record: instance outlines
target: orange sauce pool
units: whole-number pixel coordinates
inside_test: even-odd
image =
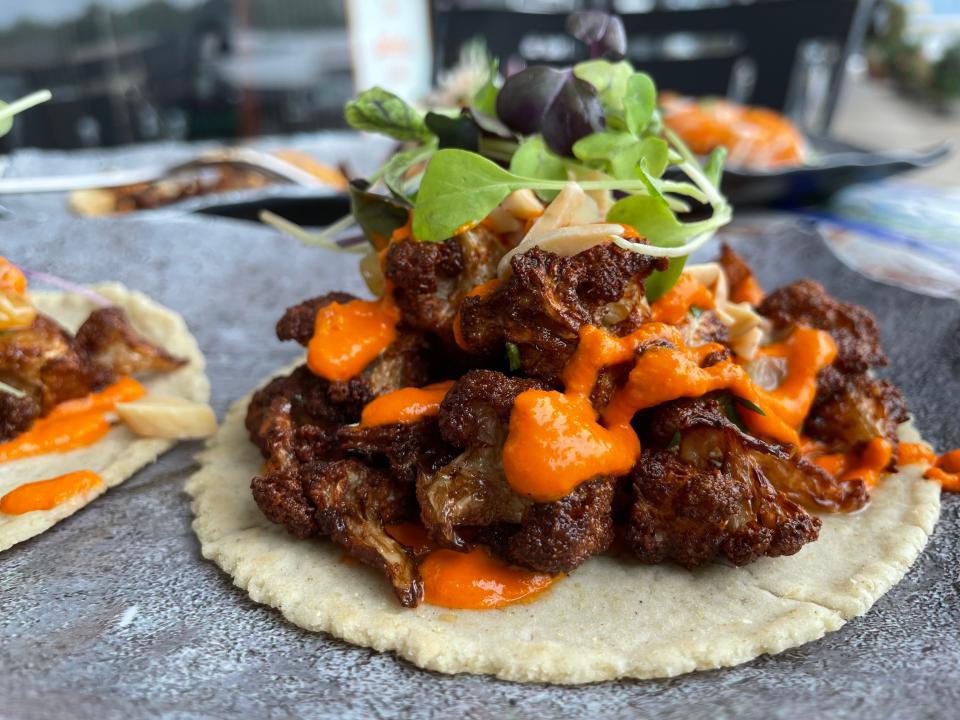
[[[418,388],[404,388],[379,396],[366,405],[362,410],[360,426],[371,426],[400,423],[412,423],[424,418],[438,414],[441,403],[449,390],[453,385],[453,381],[445,381]]]
[[[813,398],[803,394],[808,387],[815,387],[816,373],[834,357],[835,349],[826,332],[802,328],[773,351],[786,356],[788,372],[780,388],[770,393],[756,387],[743,367],[728,359],[705,368],[700,366],[707,356],[723,347],[715,344],[686,348],[678,328],[660,323],[647,323],[631,334],[620,338],[592,325],[581,328],[579,344],[564,372],[564,392],[528,390],[516,397],[502,456],[507,481],[517,493],[543,503],[560,499],[581,483],[599,475],[626,473],[640,455],[640,442],[630,422],[638,411],[683,397],[699,397],[712,391],[727,390],[758,407],[762,413],[741,406],[740,414],[748,428],[757,435],[793,445],[800,445],[798,430]],[[588,400],[601,368],[633,362],[626,384],[616,392],[599,415]],[[793,392],[803,395],[797,401],[787,402]]]
[[[797,327],[784,341],[759,348],[757,354],[784,359],[787,364],[787,373],[776,390],[768,391],[758,388],[757,392],[764,402],[777,415],[794,428],[799,428],[808,413],[816,394],[816,377],[820,369],[830,364],[836,356],[836,346],[827,332],[806,327]]]
[[[485,297],[495,290],[503,282],[495,278],[476,286],[469,291],[465,297]],[[456,344],[462,349],[467,350],[462,337],[461,330],[460,312],[458,308],[453,321],[453,333]]]
[[[944,491],[953,492],[960,492],[960,448],[945,453],[938,458],[932,448],[924,443],[901,443],[899,447],[898,463],[902,465],[920,463],[930,466],[924,474],[925,478],[939,482]]]
[[[483,610],[497,608],[520,602],[529,602],[563,575],[554,576],[513,566],[493,556],[487,547],[479,546],[467,552],[438,548],[429,537],[423,526],[413,521],[386,526],[387,532],[417,558],[424,588],[424,601],[429,604],[454,609]]]
[[[0,255],[0,290],[10,290],[22,294],[26,291],[27,285],[26,277],[20,269],[4,257]]]
[[[483,610],[498,608],[519,602],[529,602],[563,576],[539,573],[509,565],[491,555],[488,549],[481,546],[465,553],[443,549],[435,550],[427,555],[420,566],[424,587],[424,600],[429,604],[446,608]]]
[[[686,319],[691,308],[695,307],[701,310],[708,310],[715,307],[715,300],[712,292],[698,280],[689,274],[684,273],[680,275],[673,287],[651,305],[651,321],[675,325],[683,323]]]
[[[804,140],[802,135],[785,117],[770,109],[743,106],[721,99],[701,101],[665,94],[660,97],[665,125],[681,137],[695,154],[704,155],[721,146],[727,148],[730,165],[763,168],[783,167],[802,164],[804,152]]]
[[[5,443],[0,444],[0,462],[15,460],[53,452],[65,452],[94,444],[110,431],[110,423],[106,416],[118,402],[128,402],[142,397],[147,391],[141,384],[130,378],[124,378],[99,392],[60,404],[46,416],[36,421],[30,430]]]
[[[84,493],[98,486],[103,482],[99,475],[89,470],[81,470],[50,479],[26,483],[5,494],[0,500],[0,512],[11,515],[17,515],[39,510],[48,510],[67,501],[78,494]]]
[[[0,331],[15,330],[27,328],[32,324],[36,316],[36,311],[25,294],[27,287],[27,279],[19,268],[0,255]]]
[[[307,365],[314,374],[332,381],[346,381],[363,371],[367,365],[389,346],[396,337],[396,329],[400,316],[388,290],[381,299],[376,301],[354,300],[343,304],[334,302],[323,307],[317,312],[313,335],[308,345]]]

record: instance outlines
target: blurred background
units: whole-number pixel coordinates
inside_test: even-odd
[[[412,101],[421,100],[439,83],[448,99],[486,78],[485,47],[509,69],[527,62],[569,63],[586,51],[563,32],[564,17],[576,9],[599,8],[621,13],[628,31],[630,60],[655,76],[660,87],[692,95],[717,95],[781,110],[805,129],[885,147],[917,146],[957,134],[960,99],[960,0],[434,0],[35,0],[3,3],[0,9],[0,97],[10,99],[44,86],[53,90],[53,101],[32,111],[2,142],[0,152],[17,147],[71,148],[112,146],[156,140],[235,139],[343,127],[342,105],[356,90],[379,84]],[[955,161],[930,172],[957,173]]]

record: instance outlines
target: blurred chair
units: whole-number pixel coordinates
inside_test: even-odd
[[[597,3],[570,3],[617,12],[624,21],[629,41],[628,57],[638,69],[651,73],[659,87],[695,96],[718,95],[748,103],[774,108],[786,113],[810,131],[821,132],[828,130],[842,87],[847,58],[860,48],[874,0],[660,0],[610,0]],[[439,0],[434,3],[435,73],[455,64],[462,44],[482,35],[492,55],[505,63],[512,58],[531,63],[564,64],[585,59],[587,49],[567,35],[564,29],[566,12],[518,12],[486,7],[478,10],[476,0]]]

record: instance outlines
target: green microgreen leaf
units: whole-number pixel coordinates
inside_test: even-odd
[[[745,398],[738,396],[732,396],[734,402],[745,407],[754,412],[762,416],[765,416],[765,411],[757,405],[751,401]]]
[[[408,187],[408,175],[411,169],[430,158],[437,148],[436,139],[424,145],[418,146],[406,151],[400,152],[392,156],[382,168],[382,179],[389,190],[398,198],[410,202]]]
[[[515,372],[519,370],[521,366],[521,360],[518,346],[514,343],[510,342],[506,342],[505,346],[506,356],[510,372]]]
[[[421,113],[396,95],[379,87],[374,87],[361,93],[345,105],[345,120],[354,129],[374,132],[386,135],[400,141],[413,141],[422,142],[431,138],[431,132],[425,123]]]
[[[440,148],[457,148],[474,151],[478,150],[479,128],[472,118],[466,114],[461,114],[453,117],[435,112],[428,112],[424,119],[425,124],[436,137]]]
[[[662,196],[633,195],[620,200],[612,206],[607,215],[607,221],[628,224],[652,244],[661,247],[681,247],[692,237],[690,230],[677,219]],[[646,295],[649,301],[654,302],[673,286],[681,273],[685,262],[685,258],[671,258],[668,270],[655,272],[645,280]]]
[[[413,218],[413,234],[419,240],[438,242],[450,237],[464,225],[482,220],[512,191],[527,188],[535,190],[560,190],[566,185],[566,180],[537,178],[517,175],[478,154],[456,149],[445,149],[436,151],[427,166],[418,191]],[[583,190],[615,190],[647,192],[648,179],[644,178],[622,180],[610,178],[602,180],[585,180],[578,182]],[[669,217],[673,217],[668,205],[663,202]],[[699,228],[699,224],[690,224],[691,229]],[[670,255],[662,252],[653,254]]]
[[[701,308],[694,306],[692,306],[689,311],[690,315],[695,318],[700,318],[703,312]]]
[[[493,59],[491,62],[488,77],[486,81],[474,95],[471,102],[471,107],[479,112],[489,116],[495,116],[496,112],[496,100],[499,89],[499,60]]]
[[[681,434],[679,431],[675,431],[669,443],[668,448],[674,448],[679,446],[681,441]]]
[[[566,180],[568,176],[566,164],[564,160],[550,151],[540,135],[533,135],[523,141],[512,157],[510,163],[510,171],[517,175],[550,180]],[[543,200],[549,202],[558,194],[558,190],[545,190],[541,189],[536,192]]]
[[[614,63],[605,60],[599,59],[582,62],[574,66],[573,71],[576,76],[588,82],[596,88],[600,102],[605,112],[608,127],[625,126],[624,113],[624,96],[626,95],[628,79],[634,74],[634,69],[627,60]]]
[[[583,161],[590,161],[595,160],[608,162],[629,147],[636,144],[636,139],[630,133],[619,131],[602,131],[587,136],[577,141],[572,148],[573,153],[576,158]]]
[[[373,246],[379,250],[386,247],[394,231],[408,222],[410,209],[408,205],[386,196],[369,192],[367,183],[355,179],[350,184],[349,190],[352,216]]]
[[[644,73],[634,73],[628,78],[623,103],[627,128],[630,132],[639,137],[644,131],[652,119],[656,106],[656,88],[650,76]]]
[[[726,394],[717,397],[728,419],[742,431],[747,433],[747,428],[738,411],[733,396]]]
[[[715,187],[719,188],[727,152],[726,148],[722,146],[718,146],[709,155],[704,168],[704,174]]]

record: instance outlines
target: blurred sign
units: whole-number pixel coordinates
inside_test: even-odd
[[[414,101],[426,94],[430,88],[432,58],[428,0],[346,0],[346,7],[355,89],[359,91],[378,84],[409,101]]]

